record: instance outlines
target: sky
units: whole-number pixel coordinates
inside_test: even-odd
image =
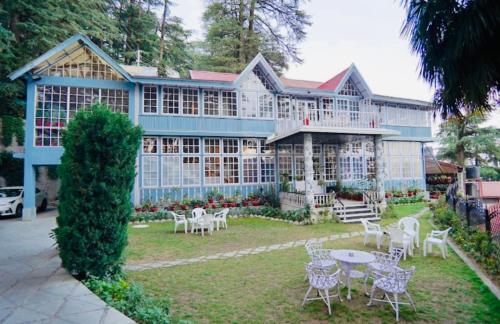
[[[355,64],[373,93],[384,95],[431,101],[433,92],[430,86],[419,77],[419,64],[418,57],[412,54],[408,39],[400,35],[406,11],[400,6],[400,0],[311,0],[302,7],[311,17],[312,26],[308,27],[306,40],[299,45],[303,64],[291,64],[289,70],[284,73],[286,77],[306,80],[325,81],[353,63]],[[172,14],[182,18],[187,29],[192,30],[194,39],[202,39],[202,15],[205,5],[205,0],[176,0],[176,4],[172,9]],[[487,124],[496,126],[500,125],[500,111],[496,111]]]

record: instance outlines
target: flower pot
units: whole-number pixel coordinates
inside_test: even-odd
[[[159,208],[157,207],[151,207],[150,210],[152,212],[158,212],[159,210]]]
[[[142,208],[140,207],[136,207],[134,208],[136,213],[138,213],[142,211]]]
[[[319,204],[315,204],[315,208],[320,208],[320,205]]]
[[[181,205],[181,209],[183,210],[187,210],[188,208],[188,206],[186,205]]]

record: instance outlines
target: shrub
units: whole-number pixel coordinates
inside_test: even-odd
[[[5,178],[7,185],[12,186],[23,186],[24,173],[23,164],[24,160],[22,159],[15,158],[11,152],[0,152],[0,176]]]
[[[84,278],[90,275],[101,277],[119,271],[122,260],[122,254],[127,241],[127,225],[131,212],[130,194],[134,184],[136,154],[140,145],[141,129],[133,126],[126,115],[111,112],[106,106],[94,105],[87,110],[80,110],[69,124],[67,130],[63,133],[62,142],[65,150],[61,159],[60,173],[61,183],[59,194],[60,202],[58,207],[59,213],[57,219],[58,227],[54,231],[63,264],[71,273],[79,278]]]
[[[141,287],[134,283],[128,282],[125,278],[109,279],[100,279],[93,277],[84,281],[85,285],[109,305],[128,316],[139,323],[144,323],[167,324],[170,322],[169,311],[169,299],[158,299],[152,298],[146,295]]]

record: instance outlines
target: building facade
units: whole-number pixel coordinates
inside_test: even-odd
[[[25,150],[25,207],[22,218],[30,219],[36,216],[34,205],[35,179],[34,166],[59,164],[62,153],[61,133],[76,112],[96,102],[106,103],[113,111],[127,114],[132,122],[145,130],[137,160],[137,175],[132,202],[137,205],[146,200],[156,201],[163,198],[203,197],[210,191],[216,190],[227,196],[238,194],[245,195],[273,187],[278,189],[283,182],[288,182],[292,189],[311,195],[332,189],[339,180],[342,185],[363,188],[374,185],[383,198],[383,190],[417,187],[425,190],[423,143],[431,141],[430,103],[373,94],[354,64],[325,82],[295,80],[277,76],[260,54],[239,74],[191,71],[189,78],[184,79],[177,76],[159,77],[154,68],[120,65],[84,36],[76,35],[9,75],[12,80],[22,77],[27,81],[27,100]]]

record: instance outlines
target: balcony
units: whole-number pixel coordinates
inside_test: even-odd
[[[380,114],[376,111],[364,111],[360,109],[359,111],[334,110],[321,116],[318,114],[310,114],[291,119],[281,119],[277,121],[275,132],[267,141],[272,142],[303,132],[316,133],[330,133],[345,134],[368,135],[394,136],[401,135],[399,131],[383,128],[380,126]]]

